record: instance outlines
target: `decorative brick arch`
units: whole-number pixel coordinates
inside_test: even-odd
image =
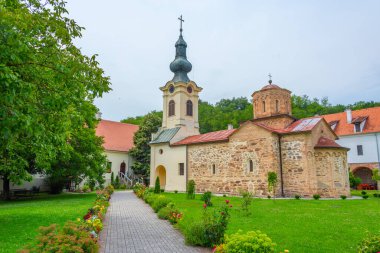
[[[373,179],[372,181],[372,169],[367,167],[358,167],[353,170],[353,173],[356,178],[357,177],[361,178],[362,182],[362,184],[376,185],[376,183]]]

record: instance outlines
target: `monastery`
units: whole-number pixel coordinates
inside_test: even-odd
[[[292,116],[291,99],[291,92],[274,84],[270,79],[268,84],[253,93],[253,119],[242,123],[237,130],[230,127],[226,130],[200,134],[198,118],[198,106],[199,94],[203,89],[187,77],[187,73],[191,72],[192,66],[186,56],[187,45],[183,37],[181,26],[179,38],[175,44],[176,52],[175,59],[170,65],[170,69],[174,74],[173,78],[160,88],[163,94],[163,119],[162,126],[157,133],[152,135],[151,146],[151,162],[150,187],[154,186],[156,178],[159,178],[161,187],[167,191],[186,191],[186,185],[189,180],[194,180],[196,184],[196,192],[210,191],[214,193],[239,194],[240,190],[247,190],[258,196],[265,196],[269,195],[267,182],[268,172],[276,172],[278,176],[278,184],[275,192],[277,196],[292,197],[298,195],[309,197],[315,194],[319,194],[323,197],[338,197],[342,195],[350,196],[348,174],[347,153],[348,149],[336,143],[337,136],[323,117],[317,117],[297,119]]]

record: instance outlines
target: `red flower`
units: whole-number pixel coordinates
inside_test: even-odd
[[[205,202],[203,205],[203,208],[207,208],[207,204]]]
[[[229,204],[231,202],[229,200],[225,200],[226,204]]]
[[[91,215],[92,216],[90,212],[86,214],[83,218],[85,220],[89,219],[90,217],[91,219]]]

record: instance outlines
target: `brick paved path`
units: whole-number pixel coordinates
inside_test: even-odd
[[[143,253],[147,252],[158,253],[169,253],[173,252],[177,253],[210,252],[209,250],[201,248],[190,247],[185,245],[183,236],[166,221],[158,219],[157,216],[149,206],[135,196],[133,192],[129,191],[119,191],[112,195],[110,206],[106,214],[104,228],[100,235],[100,243],[101,247],[100,252],[109,253]]]

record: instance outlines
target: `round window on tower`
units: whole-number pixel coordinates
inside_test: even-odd
[[[193,93],[191,92],[193,91],[191,86],[188,86],[187,88],[187,92],[189,93]]]
[[[175,89],[173,85],[170,85],[169,90],[170,93],[173,93]]]

